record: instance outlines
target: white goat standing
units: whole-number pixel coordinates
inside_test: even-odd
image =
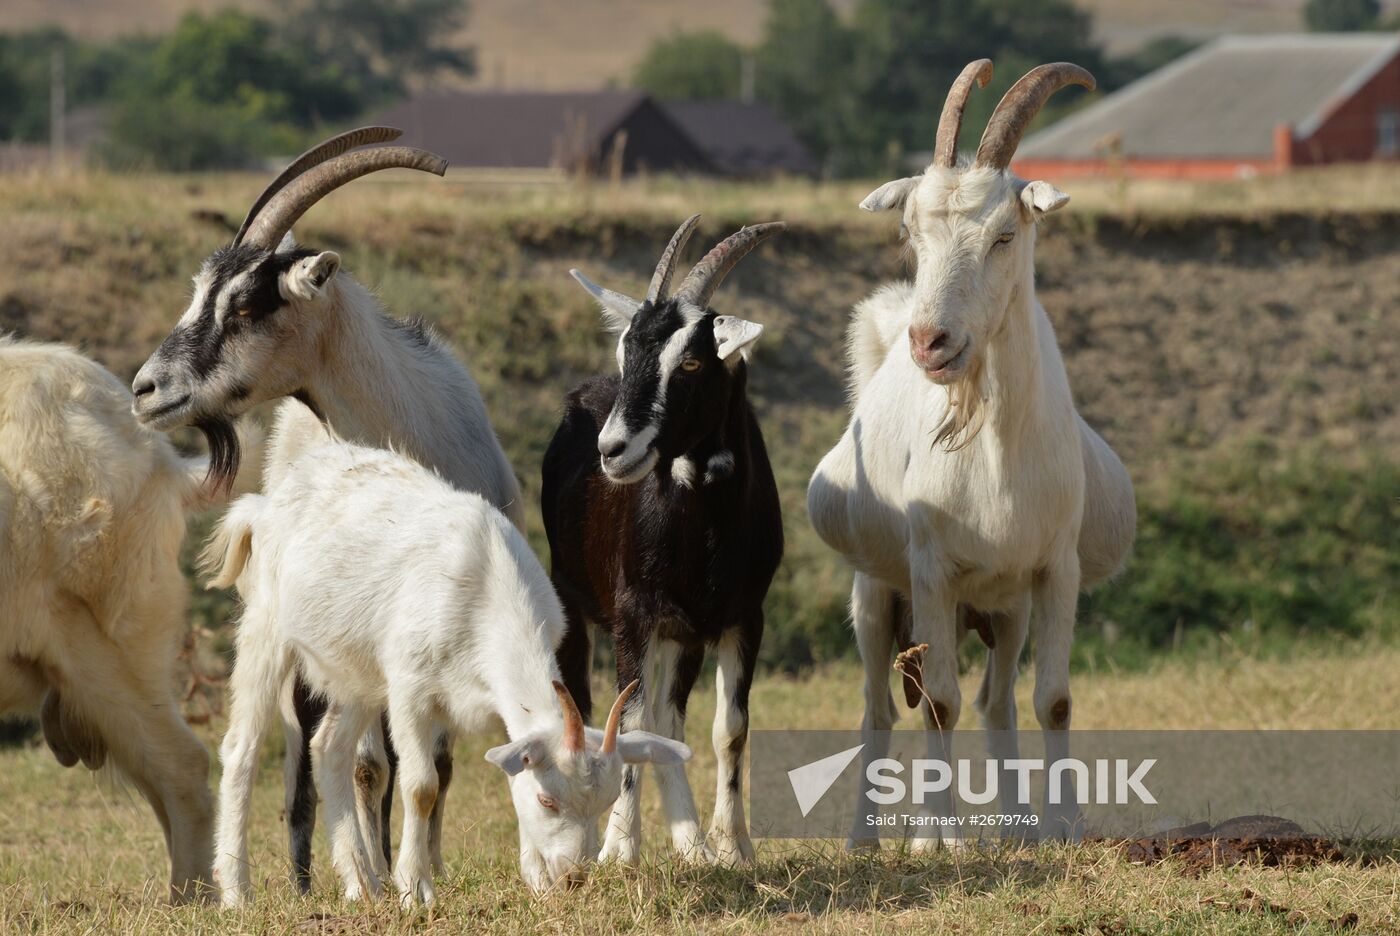
[[[42,711],[43,733],[61,764],[100,767],[110,758],[150,802],[163,828],[171,862],[171,896],[177,901],[194,897],[209,874],[212,807],[207,780],[208,754],[181,716],[175,693],[174,668],[186,629],[187,584],[178,565],[188,509],[204,505],[198,481],[207,464],[181,458],[163,434],[141,427],[130,413],[132,395],[106,370],[67,347],[20,342],[0,335],[0,714]]]
[[[679,764],[691,754],[685,745],[637,730],[618,736],[618,719],[630,688],[617,699],[604,734],[588,730],[561,681],[554,654],[564,632],[563,613],[548,577],[517,528],[485,499],[460,491],[406,457],[342,442],[302,452],[266,496],[248,495],[233,504],[205,554],[206,565],[219,568],[215,586],[236,584],[247,606],[238,633],[229,728],[222,746],[223,775],[215,871],[226,904],[237,906],[248,893],[247,812],[260,739],[277,712],[279,691],[294,666],[331,704],[313,742],[313,761],[324,803],[334,865],[350,898],[380,890],[355,814],[352,770],[357,740],[384,709],[398,754],[405,823],[394,877],[404,904],[434,899],[427,826],[439,789],[433,758],[433,725],[440,721],[470,732],[501,720],[512,740],[486,756],[508,773],[519,824],[522,875],[535,891],[582,876],[582,864],[596,852],[596,823],[619,794],[623,763]]]
[[[230,473],[239,461],[236,440],[229,428],[235,419],[262,401],[295,396],[281,405],[267,457],[266,488],[270,491],[301,450],[325,443],[329,432],[353,442],[400,451],[434,470],[458,488],[481,494],[523,530],[524,510],[517,481],[494,432],[476,382],[446,344],[423,323],[389,318],[368,290],[342,269],[338,253],[299,248],[291,236],[292,225],[329,193],[369,173],[397,167],[442,174],[447,162],[431,154],[405,147],[350,149],[394,140],[399,130],[368,126],[333,137],[300,156],[257,198],[234,242],[208,258],[195,278],[193,298],[177,325],[141,369],[134,382],[137,418],[158,429],[194,425],[207,435],[217,468]],[[304,755],[324,707],[298,683],[286,694],[286,814],[295,875],[301,889],[308,891],[316,796]],[[366,735],[357,766],[357,798],[366,836],[381,838],[385,861],[375,865],[387,872],[388,834],[381,824],[391,802],[389,761],[377,722]],[[451,737],[442,735],[435,755],[442,793],[433,816],[432,838],[435,865],[441,873],[442,804],[452,773]]]
[[[1035,712],[1045,734],[1047,765],[1067,755],[1071,705],[1068,666],[1078,592],[1112,575],[1130,550],[1136,519],[1131,481],[1118,458],[1077,413],[1049,319],[1035,297],[1033,255],[1036,221],[1069,200],[1046,181],[1021,182],[1007,168],[1024,128],[1052,93],[1071,82],[1093,88],[1093,76],[1069,63],[1039,66],[1016,83],[999,103],[970,167],[956,166],[956,138],[973,80],[983,85],[992,77],[990,60],[970,63],[950,91],[939,126],[933,164],[920,176],[887,183],[861,203],[866,210],[898,209],[918,266],[915,281],[887,286],[857,306],[849,332],[853,415],[841,442],[819,463],[809,488],[808,511],[819,535],[854,565],[853,622],[866,671],[866,732],[887,731],[897,716],[889,690],[889,664],[895,643],[929,645],[922,662],[923,704],[931,756],[948,760],[948,737],[960,714],[956,647],[972,620],[993,645],[977,703],[993,736],[993,757],[1016,758],[1014,680],[1028,630],[1035,640]],[[1078,816],[1072,792],[1057,784],[1046,807],[1046,834],[1076,835]],[[862,796],[851,844],[872,844],[871,805]],[[873,734],[862,753],[866,764],[883,755],[882,737]],[[1004,775],[1003,811],[1024,814]],[[931,810],[948,816],[954,807],[946,792]]]

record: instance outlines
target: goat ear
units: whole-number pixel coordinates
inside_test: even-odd
[[[319,254],[298,260],[283,275],[280,283],[282,296],[287,299],[313,300],[323,296],[329,283],[338,272],[341,260],[336,252],[326,251]]]
[[[743,351],[747,358],[747,348],[760,336],[764,329],[762,325],[732,316],[718,316],[713,325],[717,356],[722,360],[726,360],[737,351]]]
[[[1035,219],[1061,208],[1069,202],[1070,196],[1046,181],[1031,181],[1023,188],[1020,194],[1021,204]]]
[[[684,763],[692,757],[692,751],[686,744],[644,731],[633,730],[619,734],[617,738],[617,750],[624,762],[630,764],[650,763],[660,765],[672,765]]]
[[[902,209],[909,194],[918,182],[916,176],[892,181],[884,184],[869,194],[858,206],[864,210],[873,212],[883,210]]]
[[[600,303],[609,329],[616,334],[626,330],[642,303],[623,294],[602,287],[592,281],[578,269],[571,269],[570,274]]]
[[[544,759],[546,752],[543,742],[537,738],[526,738],[489,749],[484,756],[487,761],[499,767],[509,776],[515,776],[524,770],[538,765]]]

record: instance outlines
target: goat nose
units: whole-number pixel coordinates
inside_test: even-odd
[[[930,351],[939,351],[947,344],[948,336],[947,330],[940,328],[934,328],[911,326],[909,332],[911,342],[915,348]]]
[[[607,458],[617,457],[623,453],[626,447],[625,440],[616,439],[614,440],[600,440],[599,445],[599,450],[601,455]]]
[[[132,386],[132,392],[137,398],[153,393],[156,389],[156,383],[154,378],[138,375]]]

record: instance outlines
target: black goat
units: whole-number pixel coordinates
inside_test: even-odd
[[[783,533],[777,489],[758,424],[746,397],[746,349],[762,331],[761,326],[709,310],[709,300],[727,272],[758,243],[786,227],[778,222],[745,228],[719,244],[694,267],[671,299],[666,296],[675,263],[698,219],[697,214],[678,228],[658,265],[644,302],[596,286],[576,270],[573,275],[598,299],[619,339],[620,376],[594,377],[571,392],[543,464],[543,515],[552,553],[552,576],[567,615],[567,632],[558,654],[564,680],[586,716],[589,712],[590,621],[614,635],[619,686],[642,680],[622,715],[625,729],[645,728],[681,740],[687,699],[700,672],[707,645],[717,645],[717,708],[712,737],[720,765],[711,846],[707,846],[683,766],[656,768],[674,844],[684,857],[738,863],[754,857],[743,809],[741,774],[748,729],[748,698],[763,629],[762,603],[782,555]],[[640,843],[640,769],[628,766],[600,856],[636,862]]]

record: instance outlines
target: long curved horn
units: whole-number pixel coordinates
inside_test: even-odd
[[[676,299],[682,303],[691,304],[703,310],[708,308],[710,300],[726,276],[743,257],[760,243],[786,229],[786,224],[782,222],[771,222],[746,227],[728,237],[705,255],[689,272],[676,293]]]
[[[333,137],[306,151],[283,170],[264,190],[249,210],[232,243],[236,246],[241,243],[249,227],[260,212],[277,193],[295,178],[316,165],[350,150],[364,145],[389,142],[401,136],[403,131],[392,127],[369,126],[348,131]]]
[[[1070,63],[1061,62],[1040,65],[1026,74],[1009,89],[997,106],[984,132],[975,157],[974,166],[987,166],[1004,170],[1009,164],[1026,128],[1050,97],[1057,91],[1071,84],[1078,84],[1092,91],[1096,86],[1096,80],[1086,69]]]
[[[283,237],[303,214],[329,193],[353,180],[370,173],[388,168],[408,168],[427,172],[440,176],[446,172],[447,160],[423,150],[407,147],[383,147],[374,149],[344,154],[310,169],[295,179],[273,197],[249,228],[246,237],[248,243],[274,250]]]
[[[626,702],[638,687],[640,680],[635,678],[629,685],[622,690],[609,713],[601,748],[601,753],[610,754],[615,751],[622,712]]]
[[[584,724],[579,710],[568,689],[561,682],[554,680],[552,685],[559,699],[564,719],[563,748],[570,753],[581,753],[584,749]]]
[[[979,87],[986,87],[993,75],[993,62],[985,58],[968,63],[950,88],[939,120],[932,160],[934,165],[950,168],[956,166],[958,136],[961,128],[965,107],[974,83]]]
[[[646,295],[646,300],[654,304],[662,301],[666,298],[677,261],[701,216],[698,212],[685,220],[676,230],[657,264]]]

